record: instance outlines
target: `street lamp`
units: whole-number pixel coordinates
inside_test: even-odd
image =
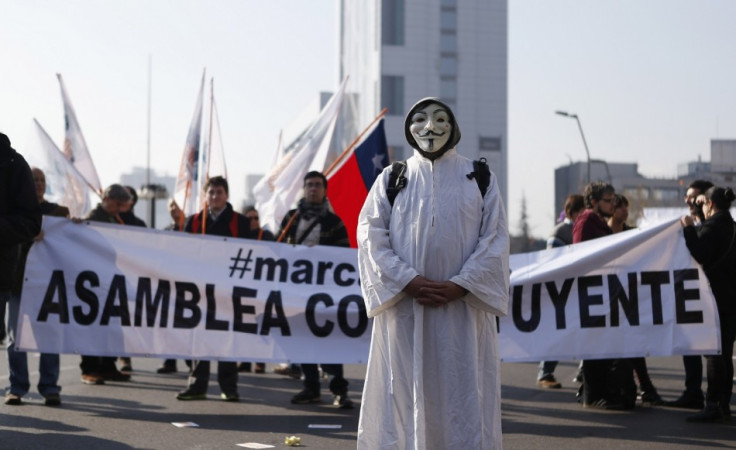
[[[589,150],[587,144],[579,118],[577,114],[571,114],[564,111],[555,111],[556,114],[566,117],[573,118],[576,120],[581,134],[585,149],[587,158],[587,183],[590,183],[591,179],[591,162]]]
[[[147,183],[149,184],[142,185],[139,191],[139,198],[150,200],[150,220],[151,228],[155,228],[156,220],[156,212],[155,210],[156,200],[168,198],[168,193],[165,185]]]

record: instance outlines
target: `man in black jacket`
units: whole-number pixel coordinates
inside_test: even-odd
[[[20,308],[20,294],[22,289],[25,264],[32,242],[25,242],[22,247],[16,282],[8,303],[7,328],[8,334],[7,357],[8,361],[10,386],[5,395],[5,405],[20,405],[22,397],[28,393],[30,388],[30,380],[28,368],[27,353],[15,348],[17,332],[16,325]],[[48,406],[57,406],[61,404],[60,392],[61,388],[58,384],[60,369],[59,353],[41,353],[38,362],[39,379],[37,386],[39,392],[44,399],[44,404]],[[59,217],[70,217],[69,208],[48,201],[44,198],[46,190],[45,175],[41,169],[35,167],[31,169],[36,191],[36,195],[42,214]],[[43,237],[43,231],[33,239],[39,242]],[[25,301],[33,301],[32,298]]]
[[[4,322],[5,314],[5,307],[18,276],[22,244],[30,242],[41,232],[41,213],[35,192],[35,187],[30,168],[24,158],[12,148],[9,138],[4,134],[0,133],[0,322]]]
[[[250,221],[233,210],[232,205],[228,202],[229,190],[227,180],[219,175],[208,180],[204,188],[206,193],[206,208],[187,219],[183,230],[191,233],[233,237],[252,238],[253,234],[250,229]],[[187,388],[176,396],[178,400],[205,400],[210,374],[210,361],[204,360],[192,361]],[[226,361],[218,361],[218,372],[217,376],[221,391],[221,400],[235,402],[239,400],[237,388],[238,375],[236,362]]]
[[[35,187],[30,168],[24,158],[13,149],[9,139],[5,134],[0,133],[0,292],[8,292],[14,283],[21,244],[32,240],[41,231],[41,214],[35,192]]]
[[[330,210],[326,195],[327,187],[327,179],[321,172],[313,171],[306,174],[304,181],[304,197],[299,201],[297,209],[290,210],[282,220],[279,240],[294,244],[298,244],[310,246],[319,245],[350,247],[346,228],[342,220]],[[317,403],[321,402],[319,373],[317,364],[300,364],[304,375],[304,389],[292,397],[291,402],[296,404]],[[343,364],[322,364],[322,369],[333,376],[329,387],[334,396],[333,404],[343,409],[353,409],[353,402],[347,397],[348,383],[343,376]]]

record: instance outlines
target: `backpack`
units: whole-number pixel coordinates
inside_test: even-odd
[[[395,161],[392,165],[386,190],[387,196],[392,207],[396,197],[401,190],[406,186],[407,180],[404,175],[407,166],[406,161]],[[484,197],[487,190],[490,184],[490,170],[488,166],[486,158],[482,157],[478,160],[473,160],[473,172],[466,175],[469,180],[475,178],[482,197]]]

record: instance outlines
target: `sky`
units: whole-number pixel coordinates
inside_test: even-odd
[[[21,153],[35,117],[59,146],[64,138],[63,110],[56,74],[61,72],[103,185],[118,182],[121,174],[146,165],[149,55],[152,61],[151,166],[158,173],[176,176],[204,67],[208,79],[213,78],[234,205],[244,197],[244,175],[268,171],[280,133],[320,92],[337,89],[337,0],[128,0],[124,1],[78,0],[0,0],[0,59],[0,127]],[[579,115],[592,158],[638,164],[640,174],[651,177],[675,177],[678,164],[710,157],[710,139],[736,139],[736,6],[733,0],[509,0],[508,33],[508,213],[511,233],[518,234],[523,196],[533,236],[547,237],[560,210],[554,203],[554,168],[587,158],[576,121],[553,114],[558,109]]]

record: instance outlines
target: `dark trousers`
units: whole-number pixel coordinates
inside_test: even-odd
[[[343,376],[343,364],[322,364],[321,367],[327,373],[333,376],[329,387],[331,392],[336,395],[343,395],[347,394],[348,386],[348,382]],[[318,365],[316,364],[300,364],[305,378],[304,383],[304,388],[316,392],[320,392],[320,383]]]
[[[217,378],[222,393],[234,395],[238,393],[237,389],[238,375],[236,362],[222,361],[218,361]],[[194,361],[190,372],[188,383],[188,390],[200,393],[206,393],[210,377],[210,361],[206,360]]]
[[[106,357],[82,355],[81,357],[80,368],[83,375],[94,374],[92,373],[101,374],[118,371],[115,365],[116,357]]]
[[[597,360],[583,360],[583,402],[588,404],[593,403],[601,399],[611,400],[607,390],[608,382],[608,376],[612,369],[612,359],[601,359]]]
[[[702,356],[698,355],[688,355],[683,357],[683,363],[685,371],[685,393],[689,395],[697,396],[702,398],[702,391],[701,387],[703,372]]]
[[[723,405],[729,405],[731,399],[733,387],[733,377],[734,373],[733,360],[734,339],[736,339],[736,315],[725,315],[721,317],[721,343],[722,351],[720,355],[706,355],[706,362],[708,386],[706,393],[706,401],[711,402],[717,402]]]
[[[592,403],[604,398],[609,403],[621,404],[625,408],[633,408],[636,400],[636,387],[633,376],[633,365],[631,359],[627,358],[617,359],[589,360],[583,361],[583,402]]]
[[[644,357],[638,357],[636,358],[630,358],[630,361],[633,366],[636,376],[639,382],[639,386],[641,391],[645,393],[650,392],[657,392],[653,385],[649,376],[647,367],[646,362]]]

